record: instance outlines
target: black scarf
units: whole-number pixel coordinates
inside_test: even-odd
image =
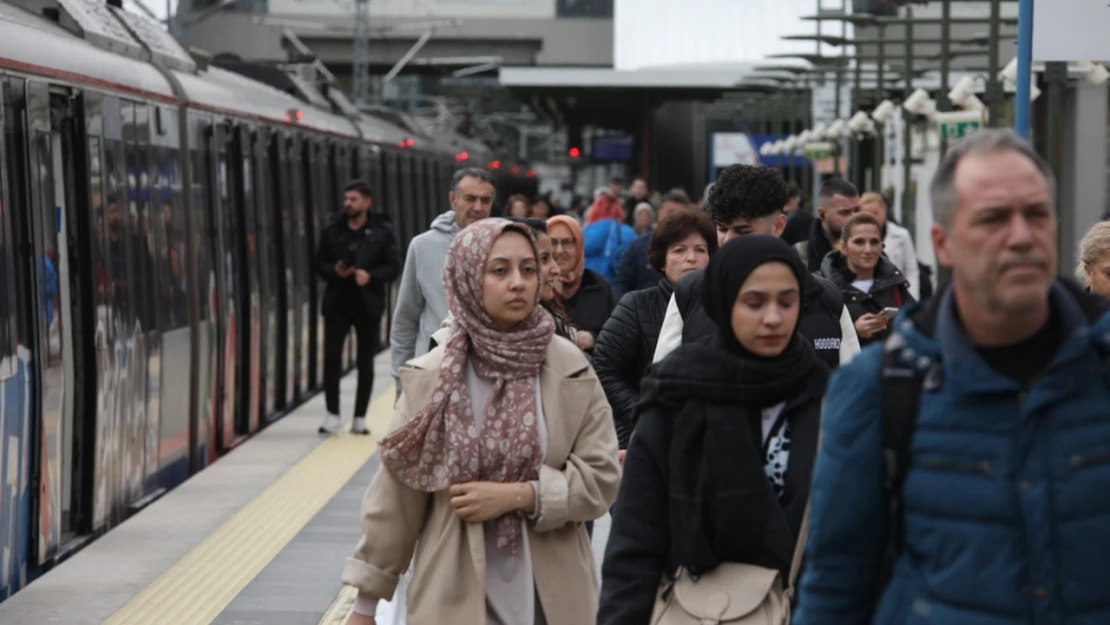
[[[734,240],[717,252],[707,270],[703,296],[707,313],[720,328],[720,339],[714,347],[686,343],[651,369],[642,383],[642,403],[658,403],[676,414],[668,455],[669,512],[673,562],[696,573],[711,570],[721,562],[746,562],[777,568],[788,566],[795,539],[764,470],[760,439],[762,411],[805,391],[806,382],[823,367],[809,342],[795,332],[785,351],[773,358],[758,357],[743,349],[731,331],[730,316],[736,297],[748,275],[765,262],[782,262],[791,267],[803,291],[805,269],[790,247],[776,238],[748,236]]]

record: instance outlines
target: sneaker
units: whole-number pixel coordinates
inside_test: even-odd
[[[365,424],[365,418],[361,417],[354,417],[351,429],[352,434],[369,435],[370,431]]]
[[[318,433],[323,434],[335,434],[341,427],[342,423],[338,415],[328,415],[318,429]]]

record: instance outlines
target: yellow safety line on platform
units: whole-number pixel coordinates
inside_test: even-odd
[[[345,433],[325,440],[106,621],[103,625],[209,625],[226,607],[303,528],[372,456],[378,445],[373,438]],[[367,416],[367,424],[377,436],[386,433],[392,414],[394,391],[390,387],[373,402]],[[337,581],[341,571],[335,570]]]
[[[353,587],[345,585],[336,598],[320,620],[317,625],[343,625],[349,617],[353,609],[355,601],[357,597],[357,590]]]

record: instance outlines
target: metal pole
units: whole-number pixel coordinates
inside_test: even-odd
[[[885,26],[880,22],[877,26],[878,34],[878,44],[877,53],[878,59],[876,93],[876,106],[885,99]],[[885,124],[879,124],[877,128],[878,133],[875,139],[874,160],[873,165],[874,169],[873,178],[876,191],[882,192],[882,174],[884,161],[885,135]]]
[[[851,178],[859,189],[864,186],[864,173],[860,157],[861,152],[860,147],[859,140],[854,133],[851,139],[851,153],[849,167],[851,174]],[[861,63],[857,58],[856,62],[854,76],[853,94],[852,98],[853,104],[852,109],[859,110],[860,108],[862,73]]]
[[[999,52],[1001,17],[1001,0],[991,0],[989,36],[989,54],[987,92],[989,116],[988,125],[993,127],[998,125],[1001,114],[1001,106],[1004,99],[1004,95],[998,75],[1000,68]],[[1021,72],[1019,70],[1019,81]]]
[[[805,155],[804,145],[801,150],[802,154],[802,179],[803,193],[812,207],[813,193],[813,174],[811,165],[808,159]],[[807,127],[812,128],[813,126],[812,96],[811,79],[808,73],[804,79],[805,90],[803,92],[803,110],[809,113],[803,116],[808,119]],[[804,98],[809,97],[810,106],[806,106]]]
[[[948,95],[950,88],[950,61],[949,57],[950,43],[950,26],[951,9],[950,0],[942,0],[941,46],[940,93],[937,99],[938,111],[943,112],[951,111],[953,107]],[[940,138],[940,156],[943,158],[947,151],[948,143],[943,133]]]
[[[916,235],[915,227],[913,221],[912,200],[913,196],[911,187],[912,175],[912,121],[913,115],[902,107],[904,149],[903,160],[903,185],[902,222],[903,227],[909,229],[912,236]],[[913,33],[913,6],[906,8],[907,21],[905,27],[905,65],[903,70],[905,75],[905,98],[909,98],[913,91],[913,66],[914,58]]]
[[[1032,60],[1033,0],[1019,0],[1018,74],[1015,113],[1015,130],[1018,135],[1026,139],[1030,138],[1030,101]],[[1049,126],[1055,124],[1055,118],[1049,117]]]
[[[1045,77],[1047,85],[1047,100],[1045,146],[1045,157],[1055,174],[1059,177],[1059,150],[1061,131],[1061,124],[1064,102],[1064,93],[1068,79],[1068,62],[1050,62],[1045,64]],[[1027,123],[1025,129],[1030,130]]]
[[[835,103],[835,119],[841,119],[841,96],[843,77],[843,67],[838,64],[835,74],[835,88],[836,92]],[[841,148],[842,140],[837,138],[832,141],[833,147],[832,153],[833,163],[833,174],[838,176],[842,174],[840,166]]]

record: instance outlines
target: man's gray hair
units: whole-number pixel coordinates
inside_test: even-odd
[[[487,183],[496,188],[496,184],[492,175],[487,170],[476,167],[458,169],[454,174],[451,181],[451,191],[457,193],[459,185],[463,178],[475,178]]]
[[[1048,185],[1051,197],[1055,197],[1055,177],[1049,165],[1032,147],[1028,142],[1020,137],[1012,129],[998,128],[987,128],[970,135],[951,148],[936,170],[930,186],[930,198],[935,221],[946,226],[951,225],[959,200],[958,194],[955,188],[955,173],[962,160],[969,155],[1012,151],[1024,156],[1030,160],[1044,177]]]

